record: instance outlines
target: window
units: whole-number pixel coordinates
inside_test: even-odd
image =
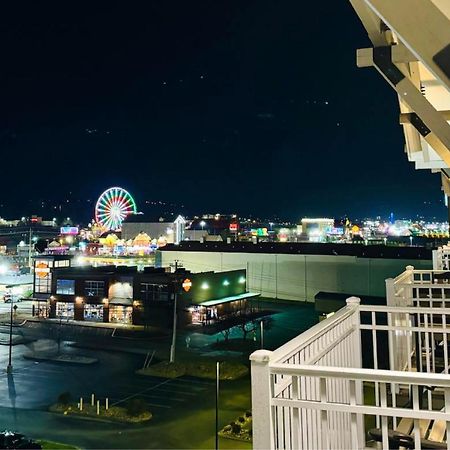
[[[58,261],[55,261],[54,263],[54,267],[68,267],[69,265],[69,261],[67,260],[62,260]]]
[[[102,322],[103,320],[103,305],[87,304],[84,307],[84,319],[86,320]]]
[[[105,288],[105,282],[103,281],[92,281],[88,280],[86,281],[85,282],[85,295],[88,296],[95,296],[102,297],[104,296]]]
[[[75,280],[74,280],[57,279],[57,283],[56,292],[58,294],[72,295],[75,294]]]
[[[56,315],[58,318],[73,319],[74,319],[74,305],[73,303],[61,302],[57,302],[56,307]]]
[[[144,301],[168,301],[169,299],[168,285],[153,284],[147,283],[141,283],[141,299]]]
[[[36,293],[51,293],[51,273],[50,273],[44,278],[43,278],[36,276],[35,279],[35,289],[34,289]]]

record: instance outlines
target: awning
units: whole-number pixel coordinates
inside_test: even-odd
[[[113,305],[132,306],[133,304],[133,300],[128,298],[125,298],[115,297],[109,300],[109,305]]]
[[[221,299],[216,299],[203,302],[199,304],[201,306],[208,307],[231,302],[253,298],[260,296],[260,293],[256,293],[248,292],[239,295],[220,298]]]

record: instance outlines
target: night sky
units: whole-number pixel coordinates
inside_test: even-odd
[[[445,216],[439,176],[426,171],[416,171],[406,158],[396,96],[375,69],[356,69],[355,49],[371,45],[362,25],[348,1],[303,2],[295,0],[146,1],[137,2],[3,2],[1,6],[0,141],[2,163],[0,215],[33,212],[24,210],[25,199],[63,199],[71,193],[73,198],[94,199],[110,185],[121,185],[132,192],[139,206],[146,200],[161,200],[185,204],[190,212],[234,212],[267,216],[277,215],[295,219],[307,215],[387,216],[392,210],[398,217],[420,214]]]

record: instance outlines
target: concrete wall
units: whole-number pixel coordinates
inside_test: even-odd
[[[156,259],[157,265],[167,266],[177,260],[182,263],[185,268],[194,272],[199,272],[211,270],[220,271],[247,268],[247,276],[248,290],[258,292],[264,297],[290,300],[313,301],[315,294],[320,291],[338,292],[361,295],[385,296],[385,279],[394,277],[404,271],[407,265],[412,265],[418,269],[432,269],[432,261],[422,260],[367,258],[359,258],[352,256],[337,256],[311,255],[211,252],[169,251],[159,251]]]

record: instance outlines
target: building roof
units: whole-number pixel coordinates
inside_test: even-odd
[[[157,250],[163,252],[173,251],[202,252],[247,253],[290,254],[312,255],[349,256],[364,258],[402,259],[417,260],[432,260],[432,250],[422,247],[402,247],[378,245],[350,244],[316,243],[281,243],[263,242],[256,244],[249,242],[234,242],[230,243],[222,242],[201,243],[196,241],[182,241],[177,245],[173,244],[169,244]]]
[[[198,305],[207,307],[214,306],[221,304],[233,302],[234,301],[243,300],[260,296],[260,294],[258,293],[247,292],[245,293],[233,296],[225,297],[211,300],[200,303],[201,304]]]
[[[123,223],[162,223],[173,223],[180,215],[152,215],[139,213],[137,214],[131,214],[126,217]]]

